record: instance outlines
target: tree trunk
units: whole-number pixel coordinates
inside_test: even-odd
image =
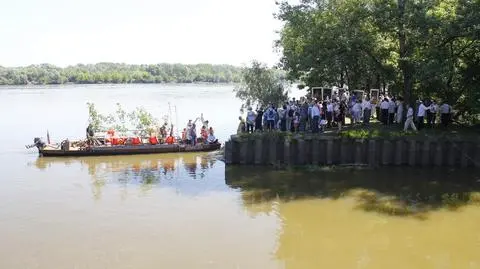
[[[400,55],[399,64],[403,74],[403,96],[405,101],[410,104],[413,104],[412,96],[413,76],[413,69],[411,64],[410,53],[410,49],[408,45],[407,38],[405,31],[405,7],[408,0],[397,0],[398,6],[398,12],[399,16],[398,21],[398,27],[399,55]]]

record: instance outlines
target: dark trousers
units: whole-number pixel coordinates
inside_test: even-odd
[[[441,122],[444,127],[447,127],[450,121],[450,114],[444,113],[442,113],[441,116]]]
[[[326,115],[327,123],[327,127],[331,127],[331,125],[333,118],[333,112],[327,112]],[[318,129],[318,125],[317,123],[317,127]]]
[[[255,123],[255,130],[258,131],[263,131],[262,123],[261,120],[257,120]]]
[[[286,131],[286,119],[281,119],[280,122],[280,130],[282,131]]]
[[[312,131],[313,133],[317,133],[319,131],[318,127],[319,123],[319,118],[321,117],[317,116],[314,116],[312,120]]]
[[[384,125],[387,125],[388,123],[388,109],[382,109],[381,112],[381,120]]]
[[[303,117],[300,120],[299,126],[299,130],[300,132],[304,132],[306,130],[307,118]]]
[[[369,109],[364,109],[363,123],[366,125],[369,124],[371,115],[371,110]]]
[[[427,112],[427,126],[429,127],[433,127],[435,123],[435,113]]]
[[[273,130],[274,128],[274,120],[267,120],[267,129],[269,130]]]
[[[420,130],[424,128],[424,118],[422,115],[421,117],[419,116],[417,117],[418,125],[418,130]]]
[[[247,133],[253,133],[254,131],[254,125],[249,123],[247,123]]]
[[[393,113],[389,113],[388,116],[389,116],[388,120],[388,124],[393,124],[394,120],[394,118],[395,114]]]

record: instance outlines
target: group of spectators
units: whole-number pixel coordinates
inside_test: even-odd
[[[299,100],[292,99],[279,107],[272,104],[264,108],[259,107],[255,111],[249,106],[246,115],[239,117],[238,133],[248,132],[277,130],[281,131],[318,133],[330,128],[337,128],[339,133],[346,124],[345,120],[349,117],[351,125],[361,125],[368,126],[374,117],[385,125],[402,124],[404,132],[411,128],[416,131],[425,127],[425,119],[427,127],[433,127],[437,122],[437,118],[440,118],[442,125],[446,127],[451,120],[452,107],[445,102],[439,105],[434,100],[418,100],[414,106],[410,105],[405,106],[405,103],[401,97],[397,98],[392,96],[380,96],[379,101],[368,98],[360,98],[355,95],[349,98],[343,97],[335,97],[331,99],[319,100],[303,98]]]

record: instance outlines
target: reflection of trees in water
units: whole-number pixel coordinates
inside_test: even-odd
[[[226,183],[232,187],[241,189],[244,202],[248,205],[256,205],[278,199],[284,202],[302,199],[335,199],[353,197],[356,201],[356,208],[396,216],[412,216],[424,219],[429,211],[444,208],[455,210],[466,204],[480,202],[480,177],[475,171],[465,170],[427,170],[400,168],[394,168],[378,170],[336,169],[330,171],[274,170],[231,168],[226,169]]]
[[[249,214],[276,214],[280,223],[277,239],[275,253],[276,258],[284,262],[285,268],[357,268],[362,258],[372,258],[373,262],[364,268],[385,268],[387,264],[399,262],[406,265],[411,263],[420,265],[421,261],[401,261],[402,254],[409,255],[414,250],[427,255],[448,251],[449,246],[433,250],[430,245],[431,235],[421,235],[410,245],[406,244],[405,234],[423,233],[428,225],[434,225],[438,216],[431,216],[429,212],[442,208],[454,210],[468,204],[480,203],[480,176],[470,171],[460,171],[401,169],[378,170],[368,171],[341,169],[308,172],[296,171],[274,171],[262,168],[241,168],[227,167],[226,172],[226,181],[229,186],[240,189],[244,206]],[[420,225],[413,225],[403,219],[425,221],[429,216],[432,218]],[[476,245],[476,240],[465,240],[466,248]],[[476,227],[468,223],[457,223],[470,227]],[[471,259],[474,251],[464,255]],[[367,214],[363,212],[374,212],[379,214]],[[457,224],[453,215],[452,224]],[[444,224],[444,230],[449,226]],[[467,232],[467,238],[472,238]]]
[[[198,153],[200,154],[180,154],[128,156],[91,157],[87,158],[38,158],[35,163],[36,167],[43,170],[55,163],[70,164],[75,162],[80,163],[82,167],[86,166],[88,174],[92,179],[92,191],[95,199],[101,199],[101,188],[110,182],[119,183],[123,185],[140,185],[142,190],[147,190],[164,181],[170,181],[179,179],[183,174],[180,168],[184,167],[189,177],[196,179],[203,179],[206,175],[207,170],[211,168],[215,164],[216,160],[211,154]]]

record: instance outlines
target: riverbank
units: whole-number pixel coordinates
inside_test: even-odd
[[[279,166],[302,165],[350,165],[375,167],[380,166],[419,166],[480,167],[480,141],[475,132],[465,133],[454,131],[446,131],[409,133],[397,132],[375,128],[370,129],[352,129],[338,134],[331,131],[324,134],[312,134],[308,133],[298,134],[275,132],[235,135],[225,143],[225,161],[227,165],[268,165]]]

